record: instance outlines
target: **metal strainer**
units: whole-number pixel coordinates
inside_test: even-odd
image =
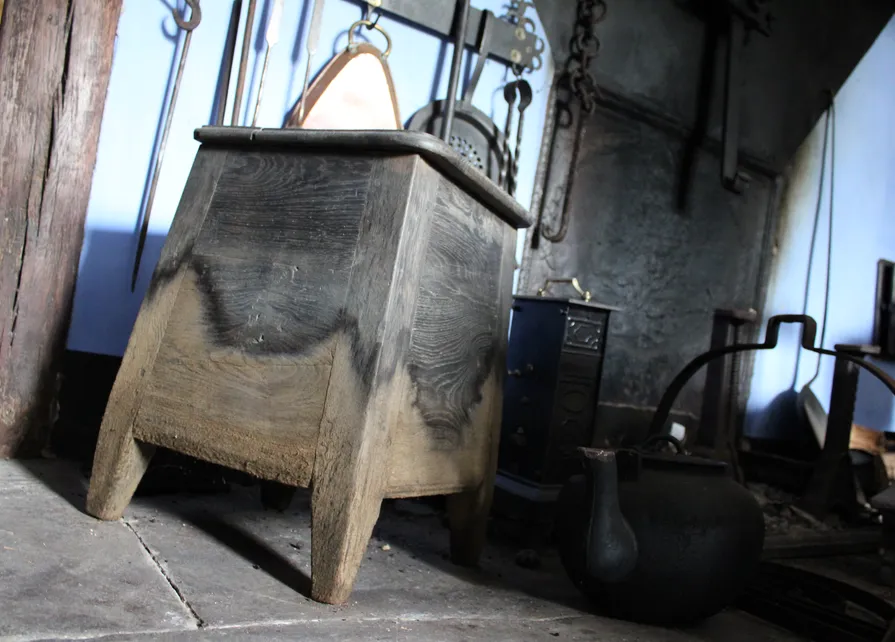
[[[495,123],[484,112],[473,106],[471,101],[490,50],[491,21],[495,18],[490,11],[483,11],[483,24],[477,47],[478,59],[470,81],[461,100],[456,103],[450,136],[447,142],[455,151],[494,182],[499,183],[502,167],[505,161],[506,143],[504,135]],[[430,103],[419,110],[411,117],[407,125],[407,129],[421,131],[437,136],[441,133],[447,101],[442,99]]]
[[[485,113],[463,100],[457,105],[451,134],[448,143],[458,154],[496,183],[498,182],[503,164],[506,145],[504,135],[497,126]],[[406,129],[423,131],[437,136],[441,129],[445,104],[445,100],[438,100],[423,107],[412,116]]]

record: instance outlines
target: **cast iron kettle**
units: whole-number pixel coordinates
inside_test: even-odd
[[[675,438],[662,434],[675,398],[691,376],[712,359],[734,352],[775,348],[781,323],[802,323],[801,347],[816,353],[849,359],[872,373],[895,394],[895,381],[877,367],[851,355],[815,348],[816,322],[807,315],[782,315],[769,319],[764,344],[741,344],[706,352],[692,361],[678,374],[664,394],[651,424],[651,437],[641,449],[615,451],[582,447],[586,475],[570,478],[560,494],[556,526],[562,562],[571,579],[601,611],[613,617],[654,624],[684,625],[709,617],[734,602],[757,569],[764,540],[764,517],[756,500],[748,490],[736,483],[723,462],[683,454]],[[649,446],[663,440],[677,445],[678,454],[650,453]]]

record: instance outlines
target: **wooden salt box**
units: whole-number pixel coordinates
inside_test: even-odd
[[[312,598],[337,604],[347,599],[384,498],[447,494],[454,561],[474,565],[482,548],[496,465],[516,229],[530,224],[528,213],[438,139],[422,133],[385,131],[345,132],[208,127],[197,130],[200,148],[132,334],[102,424],[87,504],[88,512],[102,519],[119,519],[158,445],[292,486],[312,487]]]

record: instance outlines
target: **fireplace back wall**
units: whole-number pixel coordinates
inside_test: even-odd
[[[787,0],[775,0],[770,5],[774,19],[770,38],[752,33],[742,51],[742,83],[733,89],[740,106],[740,163],[753,180],[741,195],[726,190],[720,182],[720,151],[726,43],[723,33],[709,65],[703,65],[707,26],[699,14],[698,3],[673,0],[607,0],[607,18],[595,28],[602,45],[590,68],[601,88],[597,108],[586,120],[574,186],[569,199],[570,224],[565,240],[554,244],[542,238],[534,249],[530,231],[524,252],[519,291],[530,294],[548,277],[577,276],[598,302],[622,307],[614,317],[608,341],[595,440],[609,444],[640,439],[665,387],[685,363],[708,348],[715,308],[762,308],[779,224],[776,203],[787,179],[787,163],[827,106],[826,90],[836,91],[892,15],[892,2],[880,0]],[[552,46],[558,73],[565,65],[576,12],[576,0],[553,0],[536,3]],[[543,208],[543,223],[554,230],[562,204],[561,180],[535,186],[534,214]],[[705,379],[697,375],[677,400],[677,418],[695,428]],[[575,125],[570,131],[558,130],[553,165],[563,168],[570,160]],[[694,134],[699,115],[699,93],[706,90],[706,77],[711,79],[704,138]],[[684,202],[679,199],[688,149],[695,150]],[[747,382],[751,364],[744,360],[741,387]]]

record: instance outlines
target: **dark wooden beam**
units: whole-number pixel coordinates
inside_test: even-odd
[[[40,447],[55,416],[58,357],[65,342],[104,105],[122,0],[6,0],[0,27],[0,457],[8,457]]]

